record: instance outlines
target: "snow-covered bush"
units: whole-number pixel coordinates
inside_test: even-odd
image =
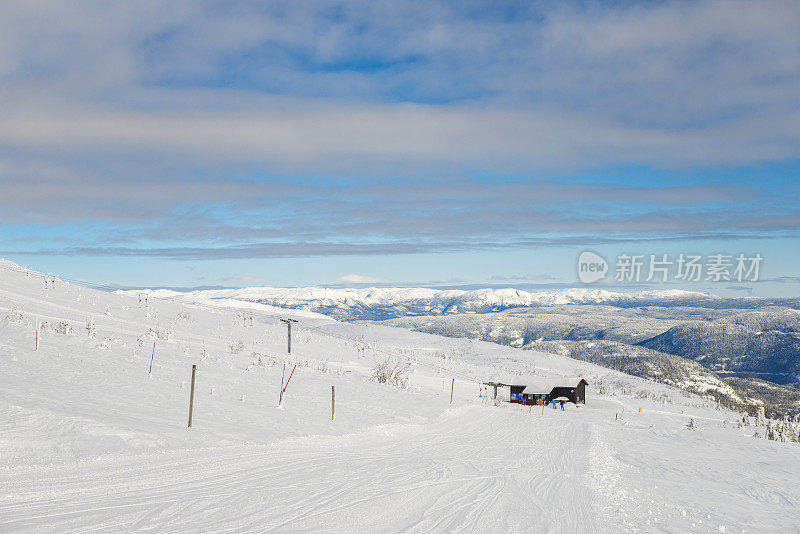
[[[193,320],[191,314],[185,311],[180,311],[182,312],[178,313],[172,324],[174,325],[176,323],[180,321],[185,322],[189,324],[193,323]]]
[[[151,327],[146,335],[152,339],[157,339],[167,341],[171,341],[172,337],[172,334],[170,330],[166,330],[159,328],[160,329],[155,329]]]
[[[766,423],[765,409],[762,405],[757,408],[756,416],[756,420],[755,424],[758,426],[764,426]]]
[[[390,384],[404,389],[408,387],[408,381],[407,374],[410,367],[410,363],[392,363],[388,360],[376,364],[373,370],[373,378],[380,383]]]
[[[741,417],[738,423],[738,428],[747,427],[745,426],[750,426],[750,420],[749,416],[746,412],[742,412]]]
[[[96,326],[93,321],[93,319],[90,319],[85,328],[87,332],[87,336],[91,339],[95,339],[97,333]]]
[[[6,316],[5,319],[11,322],[20,322],[24,320],[24,316],[21,311],[17,307],[13,307]]]
[[[69,323],[65,321],[61,321],[55,328],[55,332],[64,335],[73,335],[73,328]]]

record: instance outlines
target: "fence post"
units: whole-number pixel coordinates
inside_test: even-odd
[[[291,324],[294,322],[298,322],[297,320],[288,318],[282,318],[279,320],[287,325],[287,353],[291,355]]]
[[[196,365],[193,365],[192,369],[192,373],[190,395],[189,411],[188,420],[188,427],[191,428],[192,424],[193,402],[194,393],[195,385]]]
[[[284,385],[285,371],[286,365],[284,362],[283,367],[282,378],[281,382],[279,398],[279,406],[283,405],[282,404],[283,397],[284,391]]]
[[[455,379],[453,377],[451,385],[451,391],[450,404],[452,404],[453,400],[454,387],[454,383]]]
[[[331,397],[332,401],[331,406],[331,419],[335,421],[335,388],[332,384],[331,389]]]

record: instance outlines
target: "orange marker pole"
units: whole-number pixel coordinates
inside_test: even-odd
[[[295,365],[292,370],[288,379],[287,379],[285,387],[284,386],[283,391],[285,391],[293,375],[295,368],[296,370],[297,365]]]

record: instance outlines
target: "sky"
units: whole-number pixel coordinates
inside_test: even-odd
[[[732,296],[800,296],[800,5],[797,1],[595,2],[280,1],[48,2],[35,0],[0,3],[0,256],[36,269],[95,283],[125,287],[412,285],[439,287],[517,287],[525,289],[580,287],[577,258],[586,250],[602,256],[609,265],[609,275],[592,286],[623,290],[678,288]],[[760,258],[758,279],[681,281],[672,270],[666,280],[617,280],[615,274],[621,256],[664,257],[676,268],[679,256]]]

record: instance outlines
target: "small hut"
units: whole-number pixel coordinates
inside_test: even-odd
[[[510,395],[509,402],[530,405],[539,405],[548,403],[553,399],[560,397],[565,397],[571,402],[585,404],[585,386],[589,384],[585,379],[578,377],[573,378],[546,378],[529,380],[527,385],[510,385]]]

